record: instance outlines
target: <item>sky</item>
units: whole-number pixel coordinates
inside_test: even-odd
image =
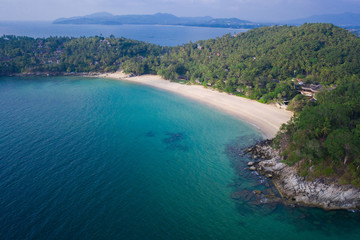
[[[63,17],[83,16],[97,12],[108,12],[116,15],[139,14],[169,13],[183,17],[200,16],[223,17],[227,18],[234,17],[245,20],[260,22],[273,22],[301,18],[314,15],[325,14],[342,13],[347,12],[360,13],[360,0],[0,0],[0,21],[51,21]]]

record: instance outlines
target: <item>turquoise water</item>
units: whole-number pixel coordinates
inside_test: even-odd
[[[112,34],[116,37],[123,37],[165,46],[174,46],[196,41],[219,37],[229,33],[231,34],[248,31],[247,30],[235,29],[198,27],[173,26],[151,25],[82,25],[60,24],[52,24],[48,22],[0,22],[0,36],[4,35],[11,35],[35,37],[65,36],[76,37],[101,35],[108,38]]]
[[[281,206],[266,207],[233,200],[230,195],[239,189],[261,188],[259,177],[244,169],[247,160],[236,153],[237,149],[253,143],[262,136],[249,126],[206,106],[172,94],[144,86],[126,82],[91,78],[87,79],[76,77],[58,77],[54,78],[0,78],[0,239],[360,239],[359,214],[344,211],[328,212],[316,209],[296,208]]]

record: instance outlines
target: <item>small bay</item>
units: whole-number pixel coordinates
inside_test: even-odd
[[[259,177],[245,169],[247,159],[237,154],[229,153],[229,149],[245,147],[261,138],[261,134],[249,125],[207,106],[170,93],[133,83],[95,78],[69,77],[29,78],[1,77],[0,85],[0,239],[310,239],[358,239],[360,230],[356,227],[360,220],[358,214],[344,211],[325,211],[317,209],[287,207],[280,205],[269,209],[259,205],[251,205],[233,200],[231,196],[237,187],[252,189],[258,186]],[[239,163],[237,171],[241,175],[235,175],[234,162]]]

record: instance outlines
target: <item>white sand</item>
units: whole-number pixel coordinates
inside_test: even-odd
[[[256,101],[224,93],[219,92],[215,90],[209,89],[199,85],[188,85],[171,82],[163,79],[159,76],[153,75],[146,75],[131,77],[121,72],[116,72],[97,75],[100,77],[123,80],[134,82],[154,87],[178,94],[206,104],[216,108],[234,116],[254,126],[261,131],[265,138],[270,138],[274,137],[282,124],[287,122],[292,117],[293,113],[284,109],[280,109],[273,105],[263,104]]]

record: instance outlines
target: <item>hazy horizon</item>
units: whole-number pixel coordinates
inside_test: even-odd
[[[342,0],[341,2],[337,0],[221,0],[147,0],[118,1],[112,0],[80,0],[76,1],[64,0],[59,1],[49,0],[0,0],[2,7],[0,10],[0,21],[52,21],[58,18],[80,16],[87,15],[98,12],[108,12],[114,15],[143,14],[168,13],[181,17],[210,16],[216,18],[229,18],[233,17],[256,22],[272,22],[295,19],[324,14],[337,14],[346,12],[359,13],[360,11],[354,12],[354,9],[360,9],[360,4],[360,0]]]

